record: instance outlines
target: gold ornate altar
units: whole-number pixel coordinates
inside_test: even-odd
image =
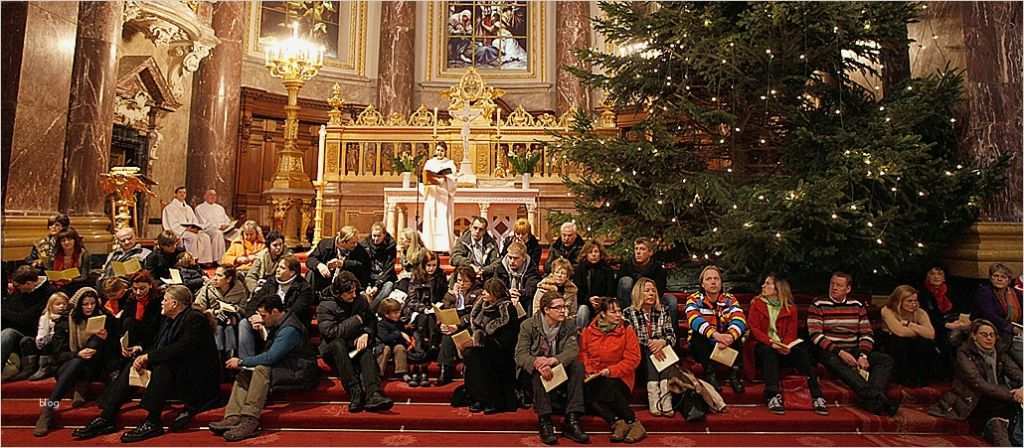
[[[509,152],[520,154],[530,151],[539,152],[540,159],[530,179],[530,187],[540,191],[536,213],[537,223],[534,233],[544,240],[547,233],[546,217],[549,210],[572,210],[573,202],[560,177],[574,174],[574,168],[551,152],[547,144],[554,140],[553,131],[565,132],[576,114],[573,109],[559,117],[546,113],[534,117],[520,104],[509,114],[502,114],[495,101],[503,95],[503,90],[488,85],[485,79],[471,67],[455,85],[443,93],[449,99],[448,110],[449,120],[439,119],[437,109],[431,110],[422,105],[408,117],[394,113],[386,117],[370,105],[353,119],[344,119],[340,110],[343,103],[338,87],[328,101],[332,108],[326,134],[324,183],[317,186],[323,205],[316,207],[315,220],[323,222],[314,235],[332,235],[343,225],[354,225],[365,233],[372,222],[385,221],[384,188],[401,186],[402,178],[392,165],[393,157],[405,154],[429,158],[436,143],[446,143],[449,158],[460,165],[460,186],[506,188],[519,185],[522,176],[513,177],[508,159]],[[595,125],[610,137],[616,133],[614,113],[608,108],[599,113]],[[507,223],[528,215],[522,207],[511,216],[491,217],[493,223]],[[467,218],[456,209],[455,227],[458,231]],[[398,210],[406,216],[414,216],[414,210]]]

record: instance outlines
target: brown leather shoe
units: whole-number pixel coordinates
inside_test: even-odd
[[[55,409],[49,406],[44,406],[41,411],[32,434],[37,437],[41,437],[46,436],[53,426],[53,424]]]
[[[645,428],[639,420],[635,420],[632,424],[629,425],[629,429],[625,437],[624,441],[627,443],[635,443],[640,441],[645,438],[647,433]]]
[[[219,421],[209,423],[208,428],[215,434],[220,435],[238,426],[240,422],[240,416],[236,415],[227,416]]]
[[[239,424],[222,435],[226,441],[233,442],[244,440],[258,435],[260,431],[260,424],[257,418],[250,416],[241,416]]]

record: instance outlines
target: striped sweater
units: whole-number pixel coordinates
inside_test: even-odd
[[[864,354],[868,353],[873,349],[874,343],[872,326],[867,313],[867,308],[862,302],[848,297],[842,302],[837,302],[829,297],[816,300],[808,309],[807,325],[811,342],[818,345],[822,349],[834,352],[845,350],[849,352],[858,351]]]
[[[737,300],[734,296],[728,293],[721,293],[716,301],[705,297],[704,292],[696,292],[688,297],[685,308],[686,319],[691,330],[710,339],[717,332],[729,332],[734,338],[739,339],[747,330],[747,325],[744,313]]]

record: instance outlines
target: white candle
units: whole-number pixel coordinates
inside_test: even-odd
[[[497,135],[499,135],[500,137],[501,131],[501,109],[497,109],[497,118],[496,123]]]
[[[325,166],[325,156],[326,126],[321,124],[319,131],[318,160],[317,182],[323,182]]]
[[[436,106],[433,111],[433,126],[432,135],[436,137],[437,136],[438,114],[438,109]]]

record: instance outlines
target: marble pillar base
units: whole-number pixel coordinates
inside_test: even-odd
[[[2,259],[6,261],[23,259],[30,253],[32,245],[47,234],[47,219],[49,215],[5,215],[3,217],[3,242]],[[80,233],[90,254],[106,254],[111,251],[114,241],[113,235],[110,231],[110,218],[102,215],[92,215],[82,216],[70,215],[72,226]]]
[[[959,277],[982,279],[988,278],[988,269],[991,264],[998,262],[1005,264],[1019,274],[1024,266],[1021,259],[1024,254],[1024,241],[1022,235],[1024,228],[1021,223],[1001,222],[978,222],[965,233],[960,242],[954,245],[947,250],[942,259],[947,269],[947,274]]]

